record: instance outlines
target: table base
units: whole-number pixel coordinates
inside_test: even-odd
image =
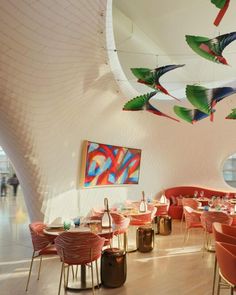
[[[91,290],[92,288],[92,282],[87,280],[85,283],[83,283],[78,280],[73,280],[75,281],[69,281],[68,283],[68,287],[67,285],[66,290],[74,291]],[[101,284],[101,282],[99,285],[96,285],[93,287],[97,289],[100,288]]]

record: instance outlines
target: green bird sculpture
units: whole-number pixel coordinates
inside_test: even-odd
[[[176,115],[187,122],[192,124],[209,116],[209,115],[197,109],[190,109],[183,107],[175,105],[174,107],[174,111]]]
[[[179,101],[179,99],[170,94],[160,83],[159,79],[160,81],[161,76],[170,71],[184,66],[184,64],[180,64],[182,65],[168,65],[160,67],[154,69],[144,68],[131,68],[132,73],[134,74],[137,79],[138,77],[138,82],[146,85],[165,94],[170,96]]]
[[[145,110],[159,116],[162,116],[173,120],[178,122],[180,121],[160,111],[150,104],[150,100],[155,94],[156,96],[157,91],[153,91],[153,92],[141,95],[134,98],[130,100],[124,105],[123,110],[126,111],[141,111]]]
[[[206,59],[207,59],[216,63],[220,63],[226,65],[228,65],[227,61],[222,55],[224,48],[236,39],[236,32],[232,32],[230,33],[218,36],[212,39],[206,37],[186,35],[186,41],[188,44],[192,49],[194,51],[199,55]]]

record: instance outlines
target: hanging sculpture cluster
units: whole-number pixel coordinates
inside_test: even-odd
[[[191,109],[176,105],[174,107],[174,113],[182,119],[190,123],[194,123],[205,118],[210,117],[210,120],[213,121],[216,104],[225,98],[235,93],[236,93],[236,88],[230,87],[207,88],[199,85],[186,85],[186,96],[188,100],[195,108]],[[143,84],[155,90],[152,92],[138,96],[130,100],[124,105],[123,110],[128,111],[138,111],[145,110],[159,116],[163,116],[179,122],[179,120],[164,113],[154,107],[150,102],[150,101],[159,91],[179,101],[181,101],[169,93],[160,83],[160,79],[162,75],[170,71],[184,66],[184,64],[178,65],[167,65],[153,69],[143,68],[132,68],[131,71],[138,80],[136,81]],[[236,39],[236,32],[230,33],[218,36],[212,39],[206,37],[186,35],[186,41],[195,53],[208,60],[219,64],[228,65],[227,61],[222,54],[224,48]],[[218,26],[226,11],[229,5],[230,0],[211,0],[220,10],[214,22],[215,25]],[[228,119],[236,119],[236,108],[225,118]]]

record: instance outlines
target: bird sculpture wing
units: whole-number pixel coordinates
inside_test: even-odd
[[[180,121],[176,119],[163,113],[154,107],[149,103],[149,101],[157,92],[155,91],[153,92],[138,96],[134,98],[129,101],[124,105],[123,110],[128,111],[140,111],[145,110],[159,116],[163,116],[168,118],[179,122]]]
[[[153,70],[146,68],[131,68],[131,70],[134,75],[138,80],[138,82],[146,85],[150,87],[155,89],[154,77]]]
[[[147,104],[150,99],[157,93],[157,91],[153,91],[153,92],[141,95],[134,98],[130,100],[124,105],[123,110],[128,111],[137,111],[146,110],[147,108]]]
[[[187,98],[191,103],[194,106],[198,109],[207,114],[211,114],[214,106],[217,103],[223,99],[235,93],[236,93],[236,88],[230,87],[221,87],[209,89],[205,87],[198,85],[187,85],[186,88],[186,94]]]
[[[174,106],[174,111],[177,116],[186,121],[192,124],[209,116],[209,115],[197,109],[190,109],[183,107],[179,106],[175,105],[177,106]]]
[[[160,84],[159,80],[161,76],[167,72],[183,66],[185,65],[183,64],[179,65],[169,65],[161,67],[159,67],[153,70],[152,69],[144,68],[131,68],[132,73],[133,73],[138,80],[138,82],[146,85],[154,89],[172,97],[178,100],[180,100],[179,99],[173,96]]]
[[[179,99],[173,96],[161,85],[159,80],[162,75],[170,71],[184,66],[184,64],[179,64],[181,65],[170,65],[159,67],[154,70],[154,76],[155,88],[159,90],[163,93],[172,97],[175,99],[179,100]]]
[[[179,120],[164,113],[157,109],[148,102],[147,107],[147,111],[159,116],[162,116],[173,120],[179,122]]]
[[[188,44],[192,49],[194,51],[199,55],[209,60],[217,63],[228,64],[226,60],[222,55],[222,53],[225,47],[229,44],[236,39],[236,32],[232,32],[227,34],[221,35],[212,39],[206,37],[186,35],[186,41]]]
[[[211,0],[211,4],[212,2],[216,7],[220,9],[220,10],[214,21],[214,25],[217,26],[219,25],[222,19],[228,8],[230,1],[231,0]]]
[[[226,119],[231,119],[235,120],[236,118],[236,108],[235,108],[233,109],[232,109],[231,113],[226,116]]]

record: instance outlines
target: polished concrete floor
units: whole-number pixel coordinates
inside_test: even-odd
[[[211,294],[212,277],[214,258],[214,253],[206,252],[202,256],[202,235],[198,229],[192,231],[188,242],[183,246],[183,234],[181,230],[179,221],[174,221],[172,225],[173,229],[171,235],[167,236],[155,235],[155,247],[153,251],[148,253],[142,253],[136,252],[127,254],[127,265],[128,269],[126,282],[122,287],[113,289],[103,288],[96,290],[96,294],[125,295],[185,295],[189,294],[198,295],[206,295]],[[9,196],[0,198],[0,295],[17,295],[26,294],[25,289],[32,250],[31,241],[28,229],[29,222],[21,192],[19,191],[18,197]],[[39,282],[37,279],[37,270],[38,262],[35,263],[29,287],[28,294],[37,295],[48,295],[57,294],[60,270],[60,263],[58,257],[53,257],[44,259]],[[67,291],[62,290],[61,294],[75,294],[75,292]],[[92,294],[92,290],[80,292],[78,294]],[[229,290],[222,290],[221,295],[229,294]],[[134,233],[130,233],[131,238]]]

